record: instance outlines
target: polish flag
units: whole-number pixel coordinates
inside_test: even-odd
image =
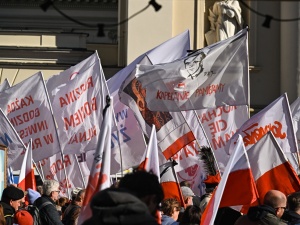
[[[113,117],[113,106],[111,97],[110,100],[107,104],[103,111],[103,121],[101,125],[99,137],[96,151],[95,151],[93,163],[90,174],[86,190],[85,198],[84,199],[78,221],[79,225],[92,216],[92,212],[89,204],[95,194],[100,191],[110,187],[111,185],[110,178],[111,156],[111,137]]]
[[[20,172],[19,179],[18,188],[19,186],[22,190],[26,190],[29,188],[36,190],[36,185],[34,171],[32,160],[32,139],[29,140],[28,146],[24,155],[24,156]]]
[[[176,173],[174,169],[174,167],[177,163],[174,161],[170,161],[160,166],[160,181],[164,194],[164,199],[173,198],[175,198],[182,204],[180,205],[184,207],[184,201],[181,190]]]
[[[300,183],[297,175],[295,171],[287,159],[276,139],[271,132],[269,132],[264,136],[252,147],[247,151],[252,171],[256,184],[259,195],[260,200],[262,201],[266,193],[270,190],[278,190],[282,192],[286,195],[295,192],[300,191]]]
[[[214,192],[210,201],[202,216],[201,221],[201,225],[213,225],[219,208],[223,207],[249,205],[253,203],[257,200],[257,192],[254,181],[251,171],[249,162],[243,142],[242,137],[238,134],[238,139],[235,145],[231,145],[233,152],[223,174],[222,178],[217,188]]]
[[[160,180],[159,164],[158,149],[157,143],[156,130],[155,125],[153,125],[150,137],[145,156],[145,160],[140,164],[139,168],[149,172],[152,171],[158,178]]]

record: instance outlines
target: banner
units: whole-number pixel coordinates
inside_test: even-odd
[[[154,65],[138,65],[136,71],[136,79],[140,82],[146,93],[145,97],[149,110],[156,111],[167,111],[174,112],[207,108],[212,108],[227,105],[249,105],[249,87],[248,48],[247,27],[232,37],[217,43],[196,51],[188,56],[170,63]]]
[[[32,142],[33,158],[35,162],[51,156],[61,151],[57,137],[56,129],[44,83],[42,73],[38,72],[27,79],[1,92],[0,93],[0,106],[16,130],[23,142],[27,143],[32,137]]]
[[[102,119],[102,111],[106,101],[104,96],[108,95],[108,90],[98,55],[97,52],[87,59],[55,76],[51,77],[47,82],[47,88],[49,93],[50,93],[54,116],[57,123],[59,137],[61,146],[64,154],[72,154],[84,152],[95,149],[97,144],[99,129]]]

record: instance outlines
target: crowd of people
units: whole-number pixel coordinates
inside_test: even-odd
[[[131,173],[127,174],[115,185],[109,188],[100,191],[94,195],[90,202],[92,214],[90,218],[83,222],[83,225],[155,225],[159,224],[166,225],[199,225],[208,202],[211,197],[212,189],[217,187],[217,185],[207,187],[207,194],[200,196],[195,195],[188,182],[180,182],[183,203],[179,198],[164,198],[164,191],[156,175],[142,170],[136,170]],[[30,189],[30,188],[25,191],[14,185],[10,185],[3,190],[0,205],[0,225],[33,225],[37,224],[48,225],[77,225],[86,190],[79,188],[72,189],[72,199],[68,199],[64,197],[60,197],[59,182],[54,180],[44,180],[42,188],[37,188],[40,192]],[[300,192],[296,192],[286,196],[281,192],[277,190],[269,190],[265,196],[262,205],[253,206],[249,208],[248,213],[243,215],[239,212],[229,207],[223,208],[219,208],[214,224],[237,225],[300,225]],[[38,215],[36,218],[33,212],[37,209]]]

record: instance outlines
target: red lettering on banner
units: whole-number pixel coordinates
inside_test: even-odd
[[[264,126],[258,127],[258,123],[256,123],[250,126],[242,131],[245,135],[243,138],[243,139],[245,146],[252,145],[256,143],[258,141],[269,131],[271,131],[276,138],[278,138],[283,139],[287,137],[287,135],[286,133],[282,131],[282,124],[278,121],[274,121],[274,124],[271,124],[271,123]]]
[[[53,176],[54,175],[58,172],[62,170],[63,170],[64,166],[65,168],[72,164],[68,155],[66,155],[65,154],[63,162],[61,159],[56,160],[50,167],[50,172]]]
[[[32,143],[32,150],[35,150],[37,148],[42,147],[42,143],[40,138],[37,138],[33,140]]]
[[[94,127],[88,129],[87,131],[75,133],[70,139],[68,143],[69,144],[78,143],[82,143],[88,141],[89,141],[97,135],[96,126],[92,126]]]
[[[24,113],[11,118],[10,121],[14,127],[30,121],[31,120],[32,120],[40,116],[40,113],[39,108],[38,108],[31,110],[27,112],[24,112]]]
[[[160,91],[158,90],[156,95],[156,99],[163,100],[179,101],[183,100],[187,100],[189,97],[189,93],[188,91],[176,92],[168,92]]]
[[[213,137],[215,136],[215,134],[226,130],[227,128],[227,122],[224,120],[220,120],[216,121],[212,123],[208,124],[210,130]]]
[[[35,134],[39,132],[44,131],[48,129],[48,125],[46,120],[44,120],[33,124],[31,124],[27,127],[22,130],[18,131],[20,138],[22,139],[33,134]]]
[[[216,150],[220,148],[223,148],[229,140],[235,133],[235,131],[231,131],[230,133],[225,133],[223,137],[221,137],[223,136],[213,137],[211,141],[213,149]]]
[[[71,186],[70,181],[66,178],[62,180],[58,183],[60,184],[60,188],[59,188],[62,193],[65,194],[67,193],[67,189],[70,188],[71,188]]]
[[[203,96],[206,95],[210,95],[214,93],[218,93],[219,91],[219,93],[224,91],[224,86],[226,85],[221,83],[219,84],[212,84],[207,86],[203,88],[196,89],[195,93],[195,97]]]
[[[75,88],[75,89],[70,92],[65,94],[65,97],[60,97],[59,99],[61,108],[62,107],[66,106],[74,102],[80,98],[82,94],[86,92],[89,88],[94,87],[93,81],[91,75],[84,83],[79,85],[80,86]]]
[[[18,110],[28,106],[35,103],[34,102],[34,101],[31,95],[25,97],[20,99],[16,98],[15,100],[10,103],[8,103],[7,108],[7,116],[10,113]]]
[[[227,114],[237,109],[237,106],[223,106],[215,109],[206,110],[205,112],[200,115],[199,116],[200,121],[201,119],[201,123],[209,122],[209,121],[214,119],[214,118],[222,116],[223,113]]]
[[[85,118],[91,115],[92,115],[93,111],[95,111],[97,110],[97,106],[96,99],[94,96],[91,100],[91,102],[86,102],[73,114],[68,118],[66,116],[64,119],[65,129],[68,130],[70,126],[73,127],[75,127],[79,125],[84,122]]]
[[[184,147],[183,148],[183,149],[178,152],[174,155],[171,157],[175,160],[179,160],[177,159],[182,160],[183,158],[184,155],[187,159],[189,156],[189,155],[193,156],[197,154],[198,154],[198,152],[196,148],[196,142],[194,141],[190,143]]]

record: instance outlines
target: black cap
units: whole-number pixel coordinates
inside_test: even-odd
[[[24,192],[20,189],[14,186],[9,186],[5,188],[2,193],[2,198],[10,199],[14,201],[17,200],[22,199],[24,196]]]

